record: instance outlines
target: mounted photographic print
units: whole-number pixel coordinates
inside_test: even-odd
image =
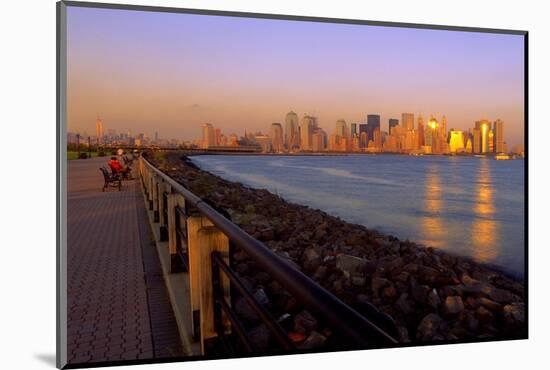
[[[527,339],[527,32],[336,19],[75,2],[58,2],[58,367],[66,368],[310,353],[520,339]]]

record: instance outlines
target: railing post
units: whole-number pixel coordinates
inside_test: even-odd
[[[177,207],[185,208],[185,202],[183,196],[177,193],[169,193],[167,196],[168,209],[167,210],[168,218],[167,222],[168,234],[168,242],[171,264],[171,273],[180,272],[182,271],[181,264],[181,259],[178,253],[178,247],[177,243],[178,237],[177,235],[176,210]],[[187,243],[187,240],[181,242]],[[185,221],[180,219],[180,222]]]
[[[153,175],[153,183],[152,181],[153,186],[152,191],[153,199],[153,221],[156,223],[160,222],[159,221],[159,185],[161,181],[158,177],[157,175]]]
[[[152,170],[149,170],[148,179],[148,196],[149,206],[149,210],[153,211],[153,190],[154,186],[153,185],[154,183]]]
[[[191,318],[192,322],[193,336],[195,340],[200,340],[200,300],[201,288],[199,276],[200,272],[199,268],[200,264],[200,245],[198,239],[199,230],[204,226],[213,226],[206,217],[198,216],[189,216],[186,221],[187,225],[187,237],[188,259],[190,298],[192,316]]]
[[[226,235],[214,226],[201,227],[197,235],[199,250],[199,265],[200,295],[200,327],[201,353],[205,355],[205,341],[218,335],[214,315],[214,306],[215,302],[214,298],[212,268],[212,252],[219,252],[228,264],[229,256],[229,241]],[[225,299],[229,299],[229,280],[225,275],[221,275],[221,283]],[[223,326],[225,328],[229,327],[229,321],[226,319]]]
[[[166,198],[171,192],[171,186],[163,181],[159,183],[159,209],[160,231],[160,241],[168,241],[168,230],[167,209],[170,209],[166,203],[165,205],[165,193],[167,193]]]

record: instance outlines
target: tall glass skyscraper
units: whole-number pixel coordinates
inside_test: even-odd
[[[284,143],[287,149],[287,150],[291,150],[295,147],[300,147],[299,128],[298,117],[296,113],[291,111],[285,116],[285,122]]]
[[[381,115],[371,114],[367,116],[367,129],[368,139],[370,140],[374,140],[374,131],[376,128],[380,129],[380,116]]]

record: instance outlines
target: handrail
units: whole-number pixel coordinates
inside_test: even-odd
[[[276,280],[299,301],[311,311],[330,325],[332,329],[349,339],[359,347],[367,348],[375,343],[382,343],[386,345],[394,345],[398,343],[394,338],[313,280],[281,258],[261,242],[254,238],[222,215],[200,198],[182,185],[158,169],[141,155],[140,159],[150,169],[184,197],[186,201],[207,218],[236,245],[246,252],[255,263]]]

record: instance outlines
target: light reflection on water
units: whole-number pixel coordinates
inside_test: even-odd
[[[422,219],[422,227],[419,231],[422,239],[424,243],[433,247],[444,248],[445,244],[443,243],[444,225],[439,215],[442,207],[441,188],[437,165],[429,167],[426,174],[425,187],[425,195],[424,193],[426,215]]]
[[[474,257],[483,262],[491,262],[499,253],[499,243],[497,243],[498,225],[496,221],[492,218],[495,212],[493,196],[494,191],[491,179],[490,167],[488,160],[482,160],[479,169],[477,178],[478,194],[477,202],[474,207],[474,211],[478,216],[474,221],[471,228],[471,232],[472,244],[477,246],[474,250]]]
[[[317,208],[351,222],[360,224],[406,239],[461,255],[467,255],[481,261],[497,265],[519,276],[523,276],[524,246],[524,164],[522,160],[508,161],[496,161],[488,158],[462,157],[416,157],[385,155],[368,156],[352,155],[348,156],[302,156],[280,157],[252,156],[197,156],[192,159],[203,168],[229,180],[241,182],[251,187],[264,188],[277,193],[290,202],[299,203]]]

